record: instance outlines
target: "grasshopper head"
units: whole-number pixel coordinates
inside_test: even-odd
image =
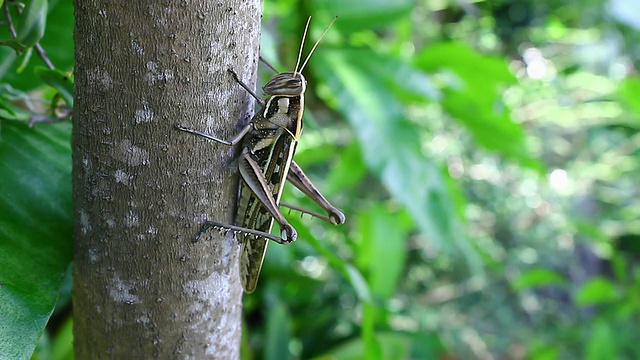
[[[263,86],[263,89],[266,94],[271,95],[296,96],[304,94],[306,88],[307,82],[304,76],[298,72],[284,72],[276,75]]]

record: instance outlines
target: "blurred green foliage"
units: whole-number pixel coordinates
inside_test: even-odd
[[[336,227],[290,216],[301,240],[291,246],[270,246],[257,292],[245,297],[244,359],[418,359],[441,358],[578,359],[640,358],[635,324],[640,318],[640,278],[637,264],[640,245],[639,167],[640,163],[640,81],[637,77],[640,11],[634,0],[546,1],[477,1],[273,0],[265,2],[262,55],[285,70],[293,67],[306,17],[314,16],[306,49],[336,14],[340,17],[321,43],[305,72],[310,84],[305,133],[295,157],[323,192],[349,216],[346,226]],[[69,1],[26,1],[29,16],[20,27],[25,35],[14,39],[4,25],[0,31],[0,146],[0,190],[0,258],[36,270],[21,280],[22,269],[0,270],[0,303],[13,298],[11,311],[0,310],[0,345],[19,333],[28,345],[17,357],[28,357],[40,338],[34,359],[68,359],[71,355],[71,319],[69,313],[69,281],[61,278],[70,260],[70,212],[59,212],[70,205],[68,124],[38,124],[33,131],[22,125],[44,115],[33,97],[72,106],[72,9]],[[57,252],[33,252],[43,244],[34,219],[48,218],[59,226],[48,227],[48,236],[61,244]],[[57,69],[46,69],[30,49],[39,40]],[[288,187],[283,200],[313,208],[313,202]],[[28,329],[15,324],[25,315],[38,325]],[[14,195],[27,184],[33,196],[19,199]],[[60,300],[47,329],[40,335],[59,295]],[[22,293],[29,288],[41,289],[45,294]],[[47,174],[36,174],[47,163]]]

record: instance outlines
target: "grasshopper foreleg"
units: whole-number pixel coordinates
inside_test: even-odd
[[[233,146],[242,140],[247,133],[252,129],[254,123],[249,123],[241,129],[239,133],[235,135],[229,140],[220,139],[212,135],[204,133],[194,129],[188,128],[178,124],[174,125],[176,129],[194,134],[229,146]]]
[[[258,103],[263,109],[265,105],[265,102],[247,85],[241,80],[239,78],[237,74],[230,68],[227,71],[232,74],[232,75],[237,83],[247,91]]]

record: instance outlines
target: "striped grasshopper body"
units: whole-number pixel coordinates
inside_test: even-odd
[[[255,290],[269,239],[281,244],[287,244],[297,239],[297,231],[286,219],[280,209],[280,199],[286,179],[322,207],[328,215],[321,214],[289,205],[283,205],[315,216],[334,224],[342,224],[345,220],[344,214],[325,199],[295,162],[293,158],[303,125],[304,98],[307,82],[301,72],[322,37],[331,26],[332,22],[316,43],[298,71],[298,66],[302,52],[302,44],[300,49],[296,69],[292,72],[278,73],[264,85],[263,89],[267,97],[264,102],[229,69],[235,80],[257,100],[261,108],[244,128],[230,140],[222,140],[211,135],[177,125],[178,129],[192,133],[231,146],[241,142],[242,149],[238,162],[239,172],[241,177],[236,225],[229,225],[213,221],[206,221],[197,239],[211,227],[235,232],[242,247],[240,263],[243,286],[247,294]],[[274,221],[278,222],[281,232],[280,237],[270,234]],[[309,24],[308,20],[302,42],[304,41]]]

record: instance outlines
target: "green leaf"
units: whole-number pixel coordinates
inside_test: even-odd
[[[38,43],[41,39],[43,37],[46,26],[46,21],[48,4],[47,0],[33,0],[26,2],[26,6],[20,17],[16,30],[17,34],[17,41],[27,47],[31,47]]]
[[[398,332],[376,333],[376,340],[380,348],[379,354],[382,359],[413,359],[410,353],[412,341],[411,335]],[[335,359],[336,360],[351,360],[370,359],[365,356],[368,350],[365,343],[362,338],[354,338],[353,340],[345,342],[339,346],[328,351],[325,355],[315,358],[315,360]],[[427,342],[431,341],[433,335],[429,334],[420,334],[420,341]],[[439,356],[435,355],[429,358],[436,358]]]
[[[375,328],[376,323],[375,318],[375,313],[376,313],[374,305],[369,302],[364,302],[362,305],[362,335],[364,347],[364,358],[371,360],[382,360],[383,357],[381,345],[376,337]]]
[[[0,145],[0,223],[0,261],[2,268],[0,275],[0,346],[4,355],[12,359],[28,359],[32,352],[54,308],[63,279],[72,257],[71,178],[70,123],[62,123],[29,129],[26,124],[4,122]]]
[[[11,120],[16,120],[16,109],[10,104],[0,97],[0,119]]]
[[[637,100],[638,96],[640,93],[640,79],[635,77],[633,78],[626,78],[618,84],[617,96],[621,103],[629,109],[634,112],[638,115],[640,115],[640,104]]]
[[[346,270],[347,278],[351,284],[355,291],[361,301],[370,302],[371,300],[371,293],[368,284],[362,275],[354,266],[350,264],[345,264],[344,269]]]
[[[372,205],[358,215],[358,224],[357,229],[362,238],[357,254],[359,262],[366,275],[370,287],[373,293],[384,298],[390,297],[394,292],[405,265],[408,250],[406,242],[412,226],[411,222],[407,219],[404,213],[391,213],[387,207],[382,205]]]
[[[58,91],[66,103],[71,107],[73,107],[73,78],[61,71],[56,69],[51,69],[43,67],[36,67],[35,72],[44,82]]]
[[[591,323],[589,339],[586,342],[586,355],[585,359],[592,360],[619,359],[618,352],[616,348],[616,335],[610,324],[605,321],[602,320]]]
[[[317,53],[312,65],[317,76],[323,78],[331,92],[329,102],[334,104],[346,117],[357,135],[364,158],[369,167],[382,181],[391,194],[409,210],[415,222],[426,235],[441,249],[452,250],[452,246],[457,248],[466,256],[469,263],[476,269],[479,265],[477,256],[464,234],[455,207],[439,168],[433,161],[423,155],[420,135],[421,129],[406,119],[403,112],[403,105],[385,85],[391,78],[400,83],[406,79],[388,67],[390,73],[380,74],[375,71],[383,63],[391,61],[366,49],[352,49],[330,50]]]
[[[596,277],[584,284],[582,286],[578,292],[576,299],[577,303],[583,306],[607,303],[614,301],[618,299],[618,293],[613,283],[607,279],[602,277]]]
[[[13,104],[17,103],[24,103],[28,109],[32,106],[29,95],[13,88],[7,84],[0,84],[0,119],[7,120],[11,120],[28,121],[32,115],[22,107],[18,107]]]
[[[565,283],[566,281],[564,277],[555,271],[543,268],[534,268],[527,271],[522,274],[515,280],[514,285],[515,289],[521,289],[533,287],[537,287],[553,285],[560,285]]]
[[[52,360],[73,360],[73,326],[72,317],[68,316],[64,321],[59,328],[58,327],[52,335],[52,329],[47,329],[50,331],[45,331],[39,341],[35,350],[30,360],[37,360],[41,359]]]
[[[27,66],[29,63],[29,61],[33,52],[33,47],[32,49],[31,47],[26,49],[26,51],[21,55],[22,59],[17,68],[16,67],[16,72],[17,74],[21,74]]]
[[[9,39],[1,41],[0,40],[0,45],[11,47],[18,55],[24,51],[25,51],[27,47],[25,45],[14,39]]]
[[[15,61],[18,56],[15,51],[14,51],[8,47],[0,47],[0,81],[4,78],[7,73],[11,73],[12,67],[15,67]],[[0,32],[4,29],[0,26]]]
[[[442,77],[444,97],[442,103],[446,111],[465,126],[471,132],[478,143],[490,150],[496,151],[507,157],[518,161],[521,165],[541,171],[543,166],[528,153],[522,126],[513,122],[510,111],[502,101],[502,91],[506,85],[516,84],[516,78],[510,73],[505,60],[501,58],[482,55],[463,44],[451,42],[430,45],[416,57],[415,65],[428,72],[449,71]]]
[[[338,0],[322,0],[314,2],[313,8],[316,12],[320,12],[331,17],[338,15],[338,20],[335,25],[344,33],[362,30],[367,30],[389,24],[408,15],[415,6],[415,2],[411,0],[379,0],[375,1],[369,0],[352,0],[348,1]]]
[[[336,164],[332,167],[327,179],[326,184],[327,193],[335,193],[339,191],[347,191],[359,184],[366,173],[366,168],[361,155],[357,142],[352,142],[348,147],[341,151]]]
[[[8,120],[29,121],[30,117],[29,113],[6,102],[2,99],[0,99],[0,120]]]
[[[529,357],[532,360],[556,360],[561,359],[560,354],[560,345],[551,345],[545,344],[537,347],[534,345],[531,350]]]
[[[286,307],[282,302],[276,300],[275,304],[271,304],[267,313],[266,339],[264,360],[273,360],[286,359],[290,358],[289,345],[291,338],[291,329],[290,327],[291,319]]]

